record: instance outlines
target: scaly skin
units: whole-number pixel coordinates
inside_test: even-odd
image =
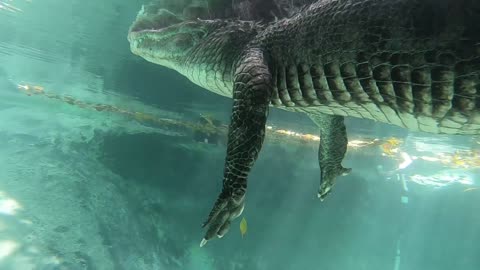
[[[204,226],[208,227],[201,245],[216,236],[221,237],[228,231],[231,221],[243,212],[248,174],[257,157],[262,145],[269,105],[292,111],[306,112],[320,128],[321,138],[319,150],[319,161],[321,169],[321,182],[318,195],[322,200],[331,191],[336,177],[350,171],[341,165],[346,150],[347,138],[342,116],[366,118],[407,128],[432,133],[465,134],[480,134],[480,0],[320,0],[293,17],[262,25],[255,22],[211,20],[185,21],[165,11],[153,16],[140,14],[128,34],[132,52],[151,62],[175,69],[195,83],[211,91],[234,99],[222,190]],[[151,20],[147,27],[143,27],[146,20]],[[157,26],[153,22],[162,22]]]

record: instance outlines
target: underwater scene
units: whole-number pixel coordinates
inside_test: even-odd
[[[480,270],[480,23],[480,2],[473,0],[145,0],[0,0],[0,270],[405,270]]]

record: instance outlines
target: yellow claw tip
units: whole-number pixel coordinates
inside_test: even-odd
[[[208,241],[209,240],[207,240],[204,238],[203,238],[200,244],[200,248],[201,247],[205,246]]]

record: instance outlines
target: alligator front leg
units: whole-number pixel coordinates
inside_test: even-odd
[[[322,202],[331,191],[337,177],[341,175],[347,175],[352,170],[349,168],[344,168],[341,163],[346,153],[348,141],[343,116],[339,116],[323,114],[309,114],[309,116],[317,125],[320,129],[320,142],[318,156],[318,161],[321,169],[320,184],[318,196]]]
[[[268,113],[268,107],[272,90],[272,78],[259,50],[252,49],[246,53],[236,70],[234,78],[233,108],[228,135],[227,153],[224,170],[223,188],[211,211],[207,220],[202,226],[208,229],[200,245],[204,245],[215,236],[222,237],[226,234],[230,226],[231,221],[239,216],[243,211],[247,186],[247,177],[249,172],[258,156],[264,140],[266,120]]]

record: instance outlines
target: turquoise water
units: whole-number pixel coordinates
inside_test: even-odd
[[[231,100],[217,96],[197,87],[173,71],[151,64],[131,54],[126,37],[128,28],[144,1],[16,0],[0,0],[0,270],[98,269],[103,270],[167,269],[198,270],[287,270],[294,269],[355,270],[480,269],[480,230],[479,137],[443,136],[409,132],[399,128],[357,119],[346,119],[350,141],[361,140],[375,143],[372,147],[350,148],[344,164],[353,168],[352,174],[339,179],[332,194],[322,203],[315,197],[320,180],[315,143],[295,143],[299,138],[282,136],[279,142],[269,137],[249,179],[249,188],[244,216],[248,222],[248,231],[242,239],[238,219],[224,238],[199,247],[204,232],[201,227],[221,187],[225,145],[204,132],[196,133],[184,123],[202,123],[199,115],[210,115],[224,124],[228,123]],[[269,123],[274,129],[316,134],[316,129],[306,116],[272,110]]]

